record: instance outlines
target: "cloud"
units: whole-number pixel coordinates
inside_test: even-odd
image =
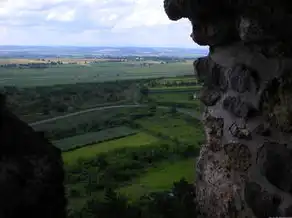
[[[169,20],[164,12],[162,0],[58,0],[0,0],[0,44],[28,44],[32,45],[36,44],[45,45],[88,45],[101,46],[105,45],[126,46],[165,46],[196,47],[197,45],[192,42],[189,36],[191,30],[191,26],[188,20],[173,22]]]

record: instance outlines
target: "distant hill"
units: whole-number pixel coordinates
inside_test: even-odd
[[[132,47],[85,47],[63,46],[0,46],[0,58],[40,58],[57,57],[55,56],[64,57],[89,57],[112,56],[162,56],[188,57],[195,57],[204,56],[208,54],[208,50],[203,48],[198,49],[188,48],[166,48]]]

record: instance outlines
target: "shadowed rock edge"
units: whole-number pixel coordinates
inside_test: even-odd
[[[17,218],[21,217],[40,218],[66,218],[66,211],[67,201],[65,197],[63,163],[60,150],[53,146],[48,140],[44,138],[43,134],[35,132],[30,126],[23,122],[5,108],[5,97],[0,95],[0,140],[1,149],[0,160],[1,164],[0,179],[0,218]]]

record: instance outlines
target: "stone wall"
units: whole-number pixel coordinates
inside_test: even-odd
[[[0,158],[0,218],[18,218],[22,217],[37,218],[66,218],[66,201],[64,187],[64,178],[63,163],[61,157],[61,151],[53,146],[49,141],[44,138],[43,134],[34,132],[32,128],[20,120],[6,109],[4,96],[0,95],[0,145],[1,149]]]
[[[193,29],[191,36],[197,44],[210,46],[209,56],[197,59],[194,63],[194,68],[200,80],[204,82],[204,87],[200,96],[201,101],[206,105],[203,121],[207,138],[206,144],[202,146],[197,165],[197,179],[196,183],[198,211],[202,217],[239,218],[251,217],[264,218],[275,216],[292,216],[292,109],[292,29],[289,25],[292,20],[292,7],[287,0],[236,0],[164,0],[164,6],[166,13],[171,20],[189,19]]]

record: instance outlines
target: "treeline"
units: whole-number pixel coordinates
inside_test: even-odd
[[[70,85],[58,85],[47,87],[33,87],[29,88],[5,87],[0,88],[0,91],[8,97],[8,105],[12,111],[26,121],[31,122],[41,119],[44,117],[59,115],[69,112],[74,112],[80,110],[89,108],[101,104],[105,104],[128,100],[130,101],[135,88],[135,81],[115,81],[117,82],[95,83],[85,83]],[[32,115],[29,121],[26,118],[28,115]]]
[[[69,218],[117,218],[121,217],[130,218],[197,218],[197,210],[195,202],[196,193],[194,185],[189,183],[183,178],[179,181],[174,183],[170,191],[151,193],[141,197],[139,200],[133,203],[126,197],[113,191],[113,189],[107,189],[102,197],[90,199],[80,211],[76,211],[73,209],[69,209]]]
[[[51,62],[45,63],[34,63],[18,64],[13,63],[9,64],[4,64],[0,65],[0,68],[4,68],[11,69],[15,68],[22,69],[35,69],[48,68],[54,66],[63,64],[63,62],[59,61],[56,62],[52,61]]]
[[[187,80],[180,80],[179,78],[176,80],[164,80],[166,81],[158,80],[152,80],[146,85],[151,88],[164,86],[167,87],[187,86],[193,86],[200,85],[200,83],[196,80],[191,80],[193,79]]]

